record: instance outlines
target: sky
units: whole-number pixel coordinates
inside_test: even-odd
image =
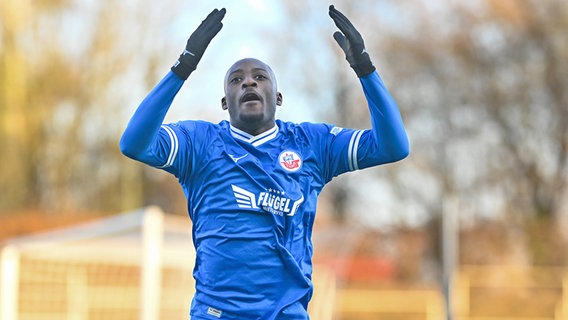
[[[180,34],[175,37],[181,41],[179,45],[184,45],[187,38],[205,16],[214,8],[227,8],[227,13],[223,21],[223,28],[210,44],[198,66],[188,83],[188,90],[183,90],[178,97],[182,105],[190,105],[192,101],[201,101],[205,105],[213,107],[210,120],[227,119],[227,114],[221,108],[220,100],[223,96],[223,79],[226,71],[233,63],[239,59],[253,56],[262,60],[266,60],[270,54],[270,50],[261,38],[260,31],[267,32],[278,29],[283,23],[282,18],[278,13],[278,3],[274,1],[247,0],[243,1],[216,1],[189,3],[192,8],[178,18],[176,28]],[[190,90],[194,82],[207,83],[206,90]],[[170,113],[169,118],[177,117],[176,113]],[[186,29],[190,32],[181,32]]]
[[[205,53],[197,69],[188,82],[188,87],[197,82],[210,84],[206,90],[182,90],[177,98],[180,108],[173,107],[167,119],[172,119],[187,116],[186,109],[182,106],[191,106],[193,102],[198,101],[213,108],[205,114],[206,120],[215,121],[227,118],[227,113],[221,109],[220,102],[223,92],[223,78],[227,69],[236,61],[242,58],[251,57],[257,58],[266,62],[273,68],[284,96],[284,105],[278,110],[277,117],[295,122],[308,121],[317,121],[318,114],[309,106],[310,102],[306,100],[300,88],[293,86],[290,70],[284,70],[284,66],[273,60],[274,54],[280,47],[292,45],[278,40],[267,42],[267,35],[276,37],[280,34],[285,33],[288,28],[286,18],[282,13],[283,9],[280,1],[271,0],[267,1],[256,0],[236,1],[227,1],[215,0],[207,1],[191,2],[187,4],[188,9],[178,16],[174,25],[176,32],[174,40],[184,45],[189,35],[213,8],[227,8],[227,13],[223,21],[223,28],[212,41]],[[327,5],[322,1],[316,1],[322,9],[322,16],[327,17]],[[298,53],[298,60],[304,54],[309,56],[312,48],[306,48],[304,53]],[[334,27],[330,19],[330,28]]]

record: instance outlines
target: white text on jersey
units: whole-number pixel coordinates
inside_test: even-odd
[[[294,200],[283,196],[283,193],[277,192],[260,192],[257,196],[253,193],[237,186],[231,185],[236,199],[237,205],[241,208],[248,208],[255,209],[259,208],[270,213],[281,216],[285,215],[289,216],[293,216],[296,212],[299,206],[303,203],[304,199],[303,194],[299,200]]]

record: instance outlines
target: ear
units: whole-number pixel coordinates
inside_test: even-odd
[[[276,104],[277,106],[281,106],[283,101],[283,97],[281,93],[279,92],[277,92],[276,97]]]
[[[226,97],[223,97],[221,100],[221,105],[223,110],[227,110],[228,109],[226,99]]]

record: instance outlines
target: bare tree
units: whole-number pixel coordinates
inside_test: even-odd
[[[546,233],[553,242],[558,229],[550,227],[561,218],[567,195],[566,174],[568,167],[567,157],[568,113],[566,95],[563,89],[567,86],[567,67],[565,63],[568,53],[563,34],[566,27],[566,4],[557,1],[541,2],[527,0],[523,1],[488,1],[473,3],[453,3],[437,14],[439,19],[424,20],[413,16],[421,32],[419,37],[401,33],[390,39],[389,63],[400,79],[395,90],[402,104],[413,107],[408,114],[413,142],[413,152],[410,165],[423,175],[434,175],[439,195],[456,195],[461,201],[462,217],[500,217],[506,219],[514,234],[523,227],[527,247],[543,241],[533,241],[527,222],[542,221],[547,231],[540,230],[539,237]],[[432,190],[423,190],[407,183],[407,198],[418,197],[427,200]],[[540,262],[558,261],[550,251]],[[539,260],[538,248],[533,248],[528,259]],[[430,212],[435,215],[435,201],[430,201]],[[424,7],[422,12],[427,14],[428,8]]]
[[[73,1],[46,1],[42,2],[3,0],[0,14],[4,23],[1,36],[3,49],[0,53],[0,102],[0,140],[3,146],[0,155],[1,194],[0,211],[31,209],[47,211],[71,210],[75,211],[90,210],[113,211],[138,207],[144,204],[144,180],[149,179],[140,167],[127,162],[118,152],[118,138],[123,127],[122,112],[136,98],[131,91],[155,82],[155,65],[151,63],[160,52],[168,48],[152,31],[163,32],[170,13],[147,9],[149,4],[125,2],[109,4],[88,3]],[[150,18],[156,25],[141,22]]]
[[[513,234],[526,227],[527,222],[542,218],[552,224],[560,219],[566,207],[567,189],[568,104],[566,90],[568,86],[568,49],[564,35],[567,25],[567,4],[561,1],[538,2],[533,0],[507,1],[486,0],[467,2],[454,1],[441,3],[428,1],[339,3],[360,29],[374,61],[399,105],[411,139],[411,155],[402,165],[369,171],[377,178],[366,181],[372,184],[387,180],[394,199],[391,214],[406,216],[405,223],[439,217],[444,197],[458,198],[464,224],[487,219],[507,219]],[[330,42],[316,50],[334,67],[314,69],[314,64],[307,60],[304,68],[323,79],[333,80],[310,81],[307,98],[312,94],[317,100],[334,91],[333,111],[326,113],[332,121],[351,126],[366,126],[366,115],[344,107],[365,103],[348,78],[336,71],[337,60],[329,59],[327,53],[335,44]],[[308,29],[306,20],[291,4],[289,37],[302,37],[303,30]],[[350,204],[342,212],[354,212],[353,202],[354,194],[340,191],[331,198]]]

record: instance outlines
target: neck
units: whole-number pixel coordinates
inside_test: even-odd
[[[237,124],[230,122],[233,127],[245,132],[251,135],[252,136],[256,136],[261,134],[275,127],[276,123],[273,121],[260,126],[256,126]]]
[[[236,128],[249,134],[252,136],[257,136],[273,128],[276,124],[275,120],[261,125],[256,126],[249,124],[235,123],[231,121],[231,125]]]

